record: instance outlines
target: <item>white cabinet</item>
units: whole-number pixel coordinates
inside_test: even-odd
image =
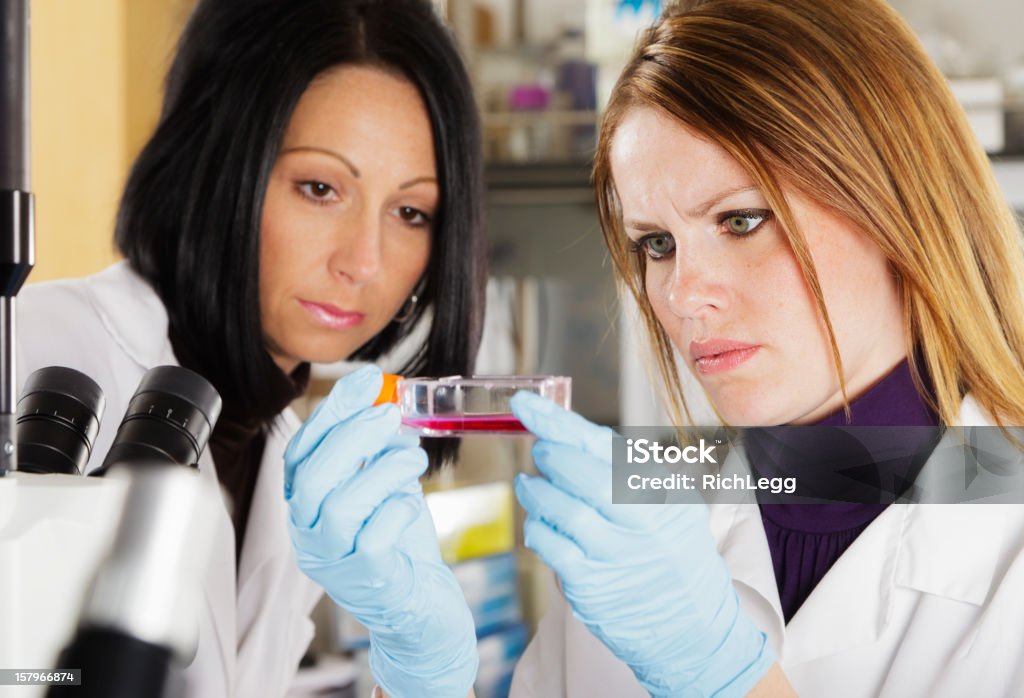
[[[1007,157],[995,159],[992,162],[994,172],[1004,194],[1011,206],[1024,216],[1024,157]]]

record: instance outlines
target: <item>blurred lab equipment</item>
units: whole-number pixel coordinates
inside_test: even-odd
[[[124,504],[127,481],[119,478],[101,479],[62,474],[42,474],[13,471],[0,480],[0,583],[4,593],[0,597],[0,666],[7,669],[49,670],[57,668],[57,655],[73,632],[84,600],[84,589],[102,557],[109,549]],[[45,686],[0,686],[0,698],[37,698],[45,694]]]
[[[212,550],[212,538],[205,534],[213,524],[217,500],[196,471],[165,464],[151,467],[127,469],[128,483],[124,510],[111,552],[101,564],[93,580],[74,637],[56,661],[56,667],[82,669],[82,685],[54,685],[47,694],[48,698],[134,698],[145,696],[172,698],[175,690],[171,672],[175,667],[184,668],[194,657],[198,641],[198,605],[200,601],[200,580]],[[116,466],[113,472],[124,470],[124,464]]]
[[[488,290],[487,321],[476,370],[482,372],[572,376],[573,404],[589,419],[611,424],[617,423],[619,396],[618,304],[615,283],[599,227],[591,184],[587,164],[513,166],[488,165],[488,232],[491,243],[492,282]]]
[[[25,385],[19,420],[15,413],[16,361],[15,298],[34,264],[33,197],[30,188],[29,133],[29,0],[0,0],[0,666],[9,675],[53,674],[66,669],[81,670],[79,686],[53,685],[50,695],[167,698],[175,694],[172,668],[190,663],[198,642],[198,589],[214,540],[208,533],[219,506],[216,487],[193,469],[170,465],[152,466],[153,461],[189,465],[196,462],[219,414],[220,398],[204,380],[179,367],[156,368],[144,377],[104,466],[116,474],[108,478],[81,478],[92,451],[104,405],[102,388],[86,376],[61,366],[36,372]],[[42,696],[47,687],[38,681],[30,685],[0,685],[2,698]],[[27,468],[17,468],[20,453]]]
[[[103,476],[115,462],[129,463],[135,466],[150,464],[172,464],[196,466],[221,411],[222,403],[220,396],[209,382],[197,373],[179,366],[158,366],[147,371],[131,399],[113,442],[102,465],[92,475]]]
[[[14,397],[16,386],[14,336],[15,298],[34,264],[33,196],[30,189],[29,130],[29,0],[1,0],[0,5],[0,83],[0,477],[17,468],[17,433]]]
[[[12,472],[0,482],[0,583],[8,592],[0,596],[0,666],[37,669],[83,669],[82,685],[52,687],[57,697],[73,689],[75,696],[162,696],[153,686],[163,686],[172,666],[186,666],[194,655],[198,622],[195,595],[213,543],[208,532],[218,498],[191,467],[204,449],[220,410],[220,397],[205,379],[179,366],[150,369],[141,381],[104,465],[113,475],[103,478],[80,477],[89,454],[82,433],[96,435],[101,409],[85,409],[83,402],[102,403],[101,389],[83,374],[59,366],[35,371],[20,400],[27,418],[30,406],[58,405],[58,414],[45,421],[36,415],[19,423],[29,455],[25,459],[37,472]],[[202,417],[179,421],[164,412],[155,419],[148,407],[187,404]],[[0,687],[0,697],[42,695],[43,686]],[[59,660],[57,654],[77,627],[77,635]],[[71,428],[69,409],[85,417]],[[86,582],[95,574],[91,588]]]
[[[82,475],[91,454],[105,406],[105,399],[101,388],[89,377],[74,369],[58,366],[37,369],[27,378],[18,402],[17,432],[18,470],[25,472]]]
[[[1024,55],[1019,61],[1009,67],[1005,72],[1003,80],[1006,93],[1005,102],[1005,150],[1017,155],[1024,154]]]
[[[1004,91],[1002,82],[994,77],[976,77],[974,78],[949,78],[949,84],[954,96],[963,107],[971,127],[983,148],[989,153],[996,153],[1002,151],[1005,145],[1004,118]]]

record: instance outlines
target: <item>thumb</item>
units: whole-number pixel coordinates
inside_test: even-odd
[[[297,464],[308,456],[319,444],[330,430],[338,424],[349,419],[357,413],[371,406],[381,389],[383,382],[381,370],[375,365],[366,365],[346,375],[337,381],[328,396],[324,398],[309,417],[291,439],[284,453],[286,492],[291,482]]]

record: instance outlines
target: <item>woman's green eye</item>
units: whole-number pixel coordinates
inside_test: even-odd
[[[649,242],[649,246],[652,251],[662,254],[669,251],[670,247],[669,242],[664,238],[660,237],[658,238],[654,238]]]
[[[670,254],[674,251],[675,245],[674,239],[669,235],[663,234],[649,235],[640,242],[645,249],[649,257],[653,259],[658,259]]]
[[[768,216],[768,212],[762,211],[743,211],[729,214],[722,219],[727,231],[734,235],[746,235],[753,232],[762,225]]]
[[[731,232],[742,234],[748,232],[750,224],[750,220],[748,218],[741,216],[734,216],[729,218],[727,222]]]

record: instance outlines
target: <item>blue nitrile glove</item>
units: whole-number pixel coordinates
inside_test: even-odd
[[[465,698],[475,680],[478,663],[474,622],[453,573],[441,560],[436,534],[418,480],[429,464],[415,436],[399,434],[400,416],[393,404],[371,407],[382,386],[381,370],[369,365],[342,378],[290,442],[285,453],[285,497],[290,510],[289,529],[298,564],[307,575],[322,586],[332,599],[359,620],[370,632],[369,666],[380,687],[392,698],[428,696]]]
[[[702,500],[683,504],[612,504],[612,429],[597,426],[535,394],[519,393],[511,401],[512,411],[538,439],[532,455],[543,477],[517,476],[516,495],[526,511],[525,542],[559,575],[565,596],[574,613],[615,655],[630,666],[642,685],[654,696],[741,696],[751,689],[775,662],[765,637],[742,611],[726,564],[718,553],[709,528],[707,509]]]

